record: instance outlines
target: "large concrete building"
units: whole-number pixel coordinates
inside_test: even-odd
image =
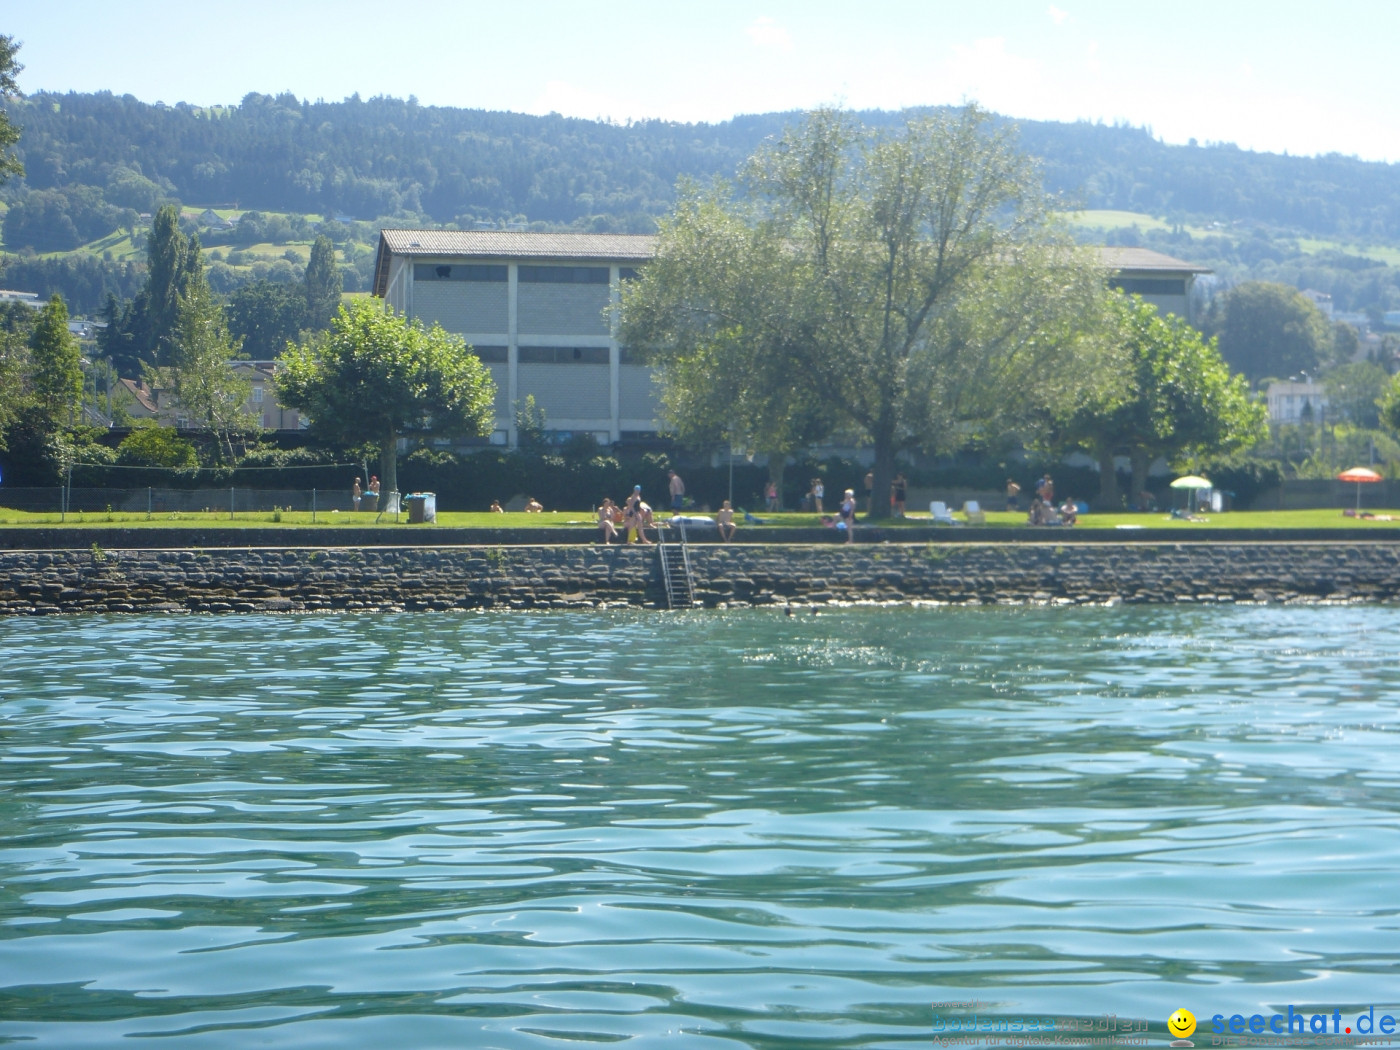
[[[489,368],[497,387],[495,443],[515,445],[514,406],[531,394],[545,413],[547,428],[556,435],[591,435],[602,444],[656,434],[658,403],[649,368],[631,358],[617,340],[607,309],[617,301],[621,282],[632,278],[653,253],[655,239],[649,236],[400,230],[382,231],[373,290],[398,312],[463,336]]]
[[[656,435],[658,400],[650,370],[618,343],[608,307],[617,302],[622,282],[633,278],[654,253],[655,239],[649,236],[472,231],[385,230],[380,235],[373,292],[399,313],[463,336],[490,370],[497,387],[493,444],[516,445],[515,406],[531,394],[545,413],[547,429],[557,438],[587,435],[604,444]],[[1114,285],[1141,295],[1164,311],[1188,316],[1192,280],[1208,270],[1141,248],[1103,248],[1100,255]]]
[[[1127,293],[1138,295],[1164,313],[1171,313],[1191,321],[1191,290],[1197,276],[1211,273],[1210,268],[1198,266],[1145,248],[1105,246],[1098,249],[1101,263],[1108,272],[1110,285]]]

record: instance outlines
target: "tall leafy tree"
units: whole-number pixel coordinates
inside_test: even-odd
[[[1301,372],[1313,372],[1331,355],[1332,335],[1326,317],[1314,304],[1294,288],[1272,282],[1252,281],[1238,285],[1214,300],[1204,320],[1205,330],[1218,338],[1221,353],[1231,368],[1244,374],[1252,384],[1269,377],[1281,378]]]
[[[265,280],[242,286],[231,294],[227,307],[230,331],[242,339],[242,351],[255,360],[270,360],[281,354],[290,342],[296,342],[302,330],[308,327],[306,301],[303,291],[295,286],[275,284]]]
[[[37,406],[54,427],[74,424],[83,389],[80,351],[77,340],[68,329],[68,311],[61,297],[55,294],[40,311],[36,324],[29,338],[32,393]]]
[[[757,211],[734,210],[735,221],[752,224],[759,213],[785,257],[758,293],[799,304],[783,334],[795,349],[796,363],[789,371],[793,391],[812,391],[828,431],[855,430],[874,447],[874,491],[888,490],[898,452],[918,448],[947,450],[965,438],[969,425],[998,430],[1027,419],[1029,407],[1077,400],[1087,388],[1111,379],[1100,366],[1103,348],[1074,322],[1096,299],[1102,278],[1055,228],[1032,163],[1014,149],[1009,131],[997,127],[975,106],[919,119],[894,132],[870,131],[842,112],[820,110],[752,157],[743,174]],[[695,267],[673,266],[664,271],[672,287],[645,276],[623,301],[623,320],[650,296],[684,296],[692,287],[693,311],[716,341],[731,327],[719,304],[706,299],[714,256],[701,253]],[[719,381],[712,368],[696,369],[691,384]],[[876,501],[876,516],[890,513],[885,501]]]
[[[750,204],[734,200],[723,183],[704,193],[689,183],[682,187],[677,208],[660,226],[658,256],[644,269],[641,281],[625,288],[621,339],[630,346],[647,348],[662,389],[663,413],[671,429],[689,446],[712,448],[735,444],[767,453],[770,476],[781,493],[785,458],[823,436],[830,424],[821,411],[821,399],[802,360],[811,338],[810,314],[802,301],[808,287],[776,224],[768,221]]]
[[[1331,417],[1341,419],[1363,428],[1376,428],[1379,423],[1379,404],[1390,384],[1390,378],[1383,367],[1371,361],[1359,361],[1341,365],[1328,372],[1324,381]]]
[[[314,241],[304,276],[304,285],[307,323],[313,329],[322,330],[328,327],[340,305],[343,286],[342,276],[336,262],[334,245],[328,237],[320,235]]]
[[[177,300],[175,326],[171,343],[171,363],[160,371],[174,397],[187,413],[191,421],[215,433],[222,456],[230,462],[235,458],[234,437],[258,430],[259,421],[245,410],[252,385],[240,376],[231,363],[239,350],[239,343],[230,335],[222,306],[216,300],[203,273],[198,238],[190,239],[182,290]]]
[[[1251,399],[1244,377],[1231,374],[1213,340],[1204,340],[1198,331],[1174,315],[1163,315],[1152,305],[1117,292],[1107,294],[1104,322],[1109,338],[1123,350],[1120,367],[1125,384],[1118,390],[1084,404],[1066,419],[1060,433],[1061,444],[1089,449],[1100,464],[1100,504],[1108,509],[1119,505],[1114,456],[1129,455],[1135,492],[1144,490],[1151,461],[1162,456],[1175,465],[1192,459],[1231,453],[1255,443],[1266,433],[1265,406]]]
[[[21,45],[10,35],[0,35],[0,100],[21,97],[17,82],[18,74],[25,68],[16,61],[16,54]],[[14,176],[23,176],[24,167],[13,154],[12,149],[19,140],[22,129],[12,123],[4,111],[0,109],[0,184]]]
[[[179,228],[179,213],[175,205],[165,205],[158,210],[154,218],[148,248],[148,273],[147,284],[138,301],[137,314],[144,319],[146,350],[145,360],[157,366],[170,365],[176,354],[175,344],[180,299],[189,277],[190,253],[189,240]]]
[[[310,415],[313,429],[328,439],[353,445],[370,439],[380,446],[380,473],[385,491],[397,491],[396,448],[399,437],[406,434],[481,435],[488,433],[493,421],[494,385],[486,368],[459,337],[448,334],[436,325],[429,329],[386,311],[371,301],[361,300],[340,308],[327,331],[286,352],[276,381],[280,402]]]
[[[120,300],[116,294],[108,292],[100,315],[106,326],[98,331],[97,341],[100,354],[109,360],[120,376],[133,378],[141,374],[142,364],[142,349],[138,344],[138,333],[145,329],[144,318],[136,315],[142,298]]]
[[[30,377],[29,334],[33,331],[36,320],[32,309],[19,303],[13,303],[0,308],[0,449],[8,448],[8,432],[31,402],[29,385]]]

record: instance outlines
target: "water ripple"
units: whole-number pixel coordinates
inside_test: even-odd
[[[771,614],[101,618],[0,622],[9,662],[0,707],[0,1039],[69,1048],[147,1040],[180,1047],[552,1046],[567,1042],[670,1042],[692,1047],[927,1046],[935,1002],[977,1000],[994,1016],[1147,1017],[1158,1036],[1171,1009],[1250,1014],[1291,1003],[1363,1008],[1392,1001],[1400,911],[1389,888],[1400,857],[1394,753],[1400,722],[1400,611],[1373,607],[1208,609],[880,609],[788,618]]]

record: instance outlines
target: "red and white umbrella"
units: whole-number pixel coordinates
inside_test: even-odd
[[[1383,481],[1382,476],[1374,470],[1364,467],[1352,467],[1336,476],[1338,480],[1357,483],[1357,492],[1356,511],[1359,515],[1361,484],[1376,483]]]

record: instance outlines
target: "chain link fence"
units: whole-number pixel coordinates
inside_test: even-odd
[[[212,513],[233,516],[240,514],[282,511],[323,513],[342,512],[398,511],[396,493],[385,493],[383,508],[378,499],[366,495],[357,509],[348,490],[306,489],[264,489],[234,486],[221,488],[182,489],[153,487],[135,488],[92,488],[56,486],[23,488],[0,486],[0,507],[24,512],[101,514],[105,513],[144,514],[153,518],[185,513]]]

